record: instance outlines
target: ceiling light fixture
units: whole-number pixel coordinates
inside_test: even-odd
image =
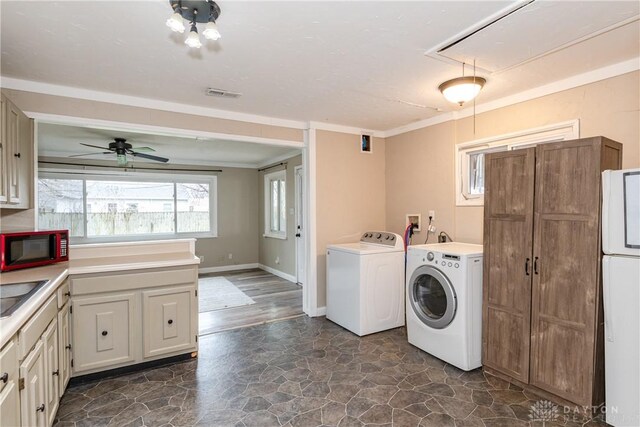
[[[216,21],[220,15],[221,11],[216,2],[212,0],[169,0],[173,11],[172,15],[167,19],[166,24],[173,31],[183,33],[185,30],[184,20],[190,23],[191,28],[189,33],[185,40],[185,44],[193,48],[199,48],[202,46],[196,24],[199,23],[206,23],[203,34],[207,39],[215,41],[220,39],[221,35],[216,25]]]
[[[464,69],[465,65],[463,62],[463,73],[462,77],[455,78],[441,83],[438,88],[445,98],[449,101],[457,104],[461,106],[465,103],[474,99],[479,93],[485,84],[486,83],[486,79],[475,75],[475,63],[474,66],[474,76],[464,76]]]

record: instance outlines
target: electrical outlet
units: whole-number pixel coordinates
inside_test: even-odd
[[[231,260],[233,259],[233,254],[231,253],[228,254],[228,259]]]
[[[276,257],[275,262],[276,264],[280,264],[280,258],[278,257]]]
[[[433,210],[429,210],[428,212],[428,216],[430,217],[432,221],[435,221],[435,211]]]

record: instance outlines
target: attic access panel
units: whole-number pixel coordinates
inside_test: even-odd
[[[543,1],[538,0],[530,3],[497,19],[493,20],[484,27],[470,29],[455,40],[451,40],[437,50],[437,55],[459,62],[473,63],[474,58],[479,67],[491,72],[504,71],[559,49],[626,24],[638,19],[640,8],[638,2],[615,2],[611,1],[589,2]]]

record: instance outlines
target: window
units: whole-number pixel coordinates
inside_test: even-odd
[[[160,176],[148,174],[99,175],[79,174],[72,178],[67,178],[68,174],[55,171],[42,171],[38,181],[39,229],[70,229],[73,242],[84,242],[143,239],[152,238],[183,237],[188,235],[212,237],[217,236],[216,199],[216,177],[194,176]]]
[[[482,206],[484,193],[484,177],[485,157],[487,153],[531,147],[539,144],[579,138],[579,120],[575,120],[544,127],[532,129],[526,131],[479,140],[463,143],[456,145],[456,206]]]
[[[286,239],[286,170],[274,172],[264,175],[265,216],[265,237],[271,237],[275,238]]]

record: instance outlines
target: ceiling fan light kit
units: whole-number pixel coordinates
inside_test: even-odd
[[[139,151],[156,151],[149,147],[143,147],[135,148],[123,138],[114,138],[114,141],[109,143],[108,147],[103,147],[91,144],[81,143],[81,145],[108,151],[104,151],[101,153],[91,153],[75,155],[69,157],[78,157],[97,154],[111,154],[115,153],[118,166],[126,166],[128,162],[127,154],[138,157],[160,162],[166,163],[170,160],[163,157],[142,153]]]
[[[166,20],[166,24],[172,31],[182,33],[185,31],[184,21],[190,22],[190,30],[188,35],[185,40],[186,45],[192,48],[200,48],[202,45],[198,34],[197,23],[207,23],[202,33],[206,39],[215,41],[220,39],[221,35],[217,27],[216,21],[220,15],[221,11],[217,3],[212,0],[169,0],[174,13]]]

